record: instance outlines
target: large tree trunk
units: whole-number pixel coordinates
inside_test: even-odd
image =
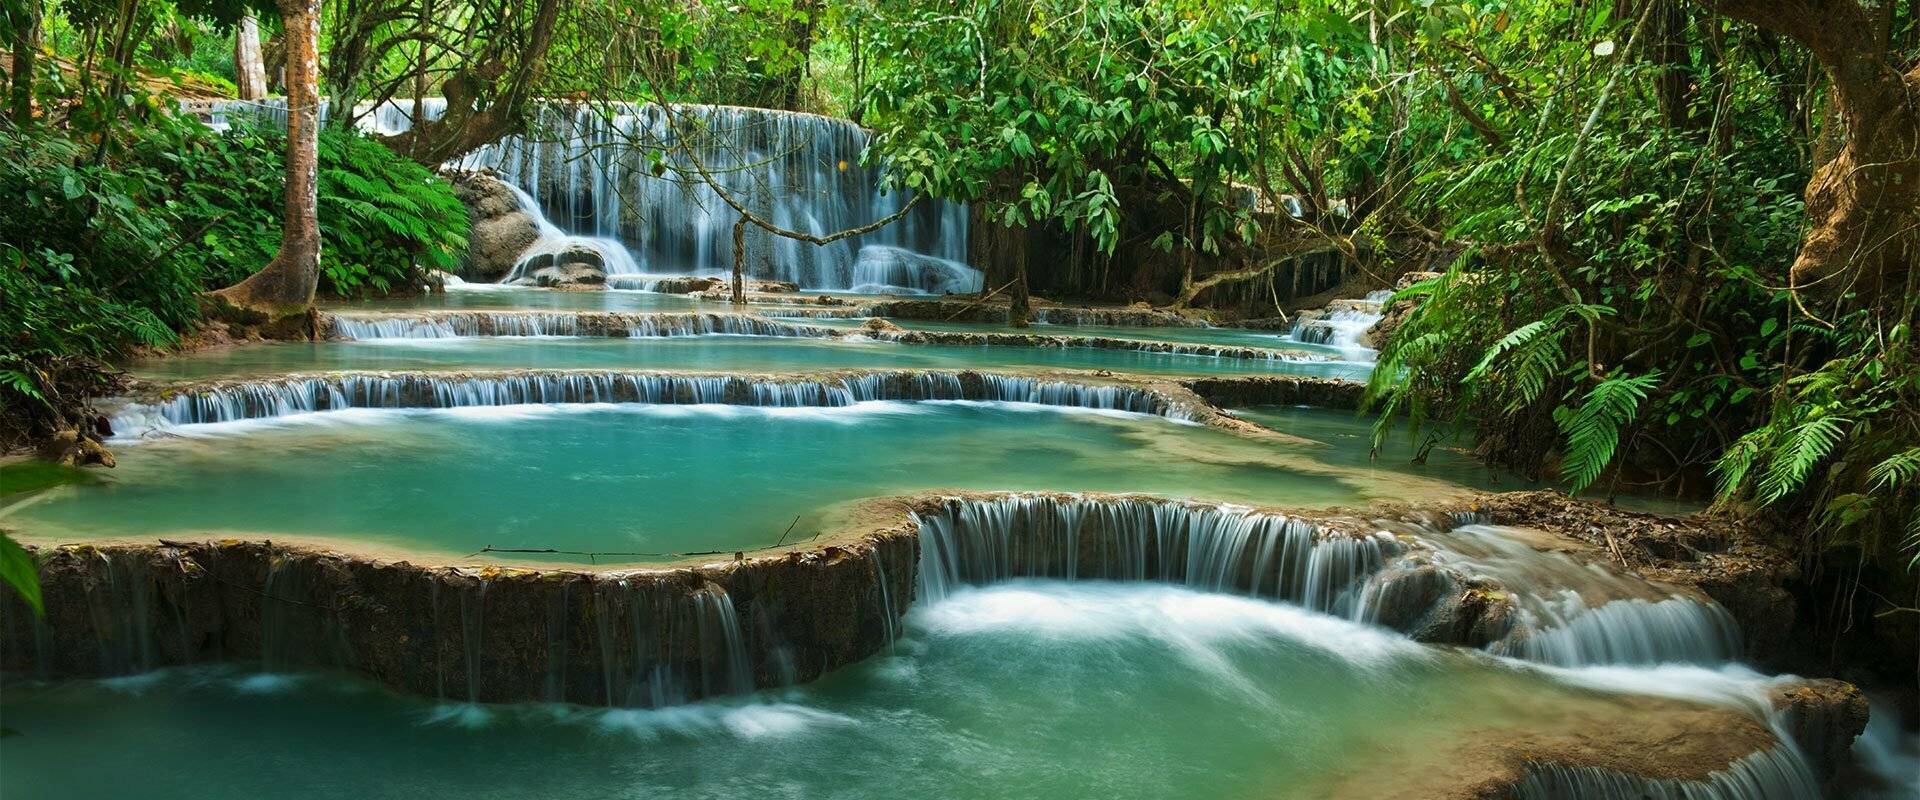
[[[11,116],[16,126],[23,129],[32,124],[33,106],[33,78],[36,68],[36,57],[40,48],[41,0],[26,0],[16,5],[10,3],[8,16],[14,18],[9,20],[15,27],[12,44],[11,87]]]
[[[236,285],[211,293],[215,302],[253,314],[242,321],[273,325],[297,316],[304,319],[311,308],[317,287],[321,241],[317,218],[318,115],[317,54],[320,0],[279,0],[287,46],[288,139],[283,239],[276,257],[263,269]]]
[[[1811,225],[1790,274],[1793,285],[1829,295],[1851,290],[1870,297],[1889,291],[1900,291],[1906,274],[1920,255],[1920,237],[1915,228],[1920,211],[1920,65],[1907,64],[1890,45],[1889,16],[1868,8],[1858,0],[1696,0],[1709,8],[1795,39],[1811,51],[1832,81],[1832,98],[1844,130],[1841,146],[1826,163],[1817,165],[1805,193]]]
[[[235,52],[234,59],[238,97],[242,100],[260,100],[267,95],[266,73],[257,20],[249,11],[241,19],[235,29]]]

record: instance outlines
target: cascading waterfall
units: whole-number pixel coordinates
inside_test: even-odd
[[[1340,349],[1353,361],[1373,361],[1376,351],[1361,341],[1366,332],[1381,320],[1384,314],[1383,306],[1394,292],[1384,290],[1369,293],[1363,300],[1336,300],[1329,304],[1330,311],[1324,317],[1310,318],[1304,317],[1296,321],[1289,335],[1292,340],[1304,343],[1326,345]]]
[[[691,596],[701,657],[704,695],[744,694],[754,690],[754,679],[747,655],[738,615],[730,595],[719,584],[708,583]]]
[[[1514,788],[1513,796],[1521,800],[1559,800],[1563,798],[1616,798],[1636,800],[1803,800],[1822,796],[1802,758],[1789,746],[1779,746],[1752,753],[1702,781],[1683,781],[1635,776],[1598,768],[1531,764],[1523,781]]]
[[[1721,664],[1738,657],[1741,645],[1738,627],[1724,608],[1702,599],[1661,592],[1646,582],[1602,571],[1562,553],[1546,551],[1526,542],[1515,530],[1492,525],[1470,524],[1424,536],[1439,549],[1439,557],[1469,573],[1492,578],[1509,591],[1519,622],[1514,633],[1488,647],[1495,653],[1564,666],[1607,665],[1649,665],[1663,663]]]
[[[112,428],[122,436],[170,426],[227,422],[347,409],[414,409],[586,403],[709,404],[785,407],[834,407],[872,401],[995,401],[1135,412],[1189,420],[1188,410],[1153,392],[1127,386],[1084,384],[972,372],[879,372],[813,380],[792,380],[743,376],[600,372],[531,372],[484,376],[416,374],[338,374],[216,384],[183,389],[163,399],[125,404],[112,418]]]
[[[536,221],[540,237],[522,252],[514,268],[501,279],[502,283],[531,283],[538,268],[552,264],[556,258],[570,251],[583,251],[595,254],[605,275],[612,281],[612,276],[639,276],[643,271],[627,246],[617,239],[599,236],[579,236],[567,234],[547,218],[537,202],[520,187],[508,183],[516,198],[518,206]]]
[[[714,313],[669,313],[629,314],[609,312],[583,312],[474,311],[367,315],[330,314],[327,318],[332,336],[358,341],[484,337],[674,337],[728,335],[815,338],[835,337],[843,333],[829,328],[780,322],[742,314]]]
[[[606,706],[661,708],[705,697],[750,693],[756,685],[738,612],[725,588],[711,582],[692,587],[625,579],[602,585],[595,593],[593,604]]]
[[[822,236],[872,223],[899,211],[910,195],[885,187],[882,169],[862,163],[869,135],[851,121],[805,113],[727,106],[676,105],[670,112],[654,104],[584,105],[541,103],[529,135],[510,136],[469,153],[448,166],[493,169],[526,196],[524,201],[542,222],[542,237],[506,280],[520,279],[529,256],[580,247],[602,254],[608,274],[688,274],[728,274],[732,268],[732,227],[739,217],[698,172],[703,167],[721,190],[776,226]],[[923,199],[902,218],[873,232],[820,246],[773,235],[750,225],[746,235],[751,275],[815,289],[939,293],[981,291],[982,273],[966,265],[967,215],[965,204]],[[413,126],[414,98],[357,107],[360,128],[390,136]],[[287,113],[283,101],[211,103],[209,115],[219,122],[244,114],[284,128]],[[444,115],[445,98],[419,99],[426,120]],[[655,156],[664,156],[664,168],[657,172]]]
[[[1212,507],[1132,497],[1088,498],[1045,495],[1013,495],[982,499],[952,499],[937,511],[917,516],[921,550],[918,596],[938,602],[960,586],[1023,577],[1050,577],[1172,581],[1200,588],[1273,597],[1334,615],[1360,619],[1365,585],[1399,549],[1391,537],[1330,534],[1301,519],[1229,507]]]
[[[810,114],[721,106],[675,106],[672,112],[655,105],[574,106],[542,105],[531,136],[513,136],[474,151],[458,162],[464,168],[492,168],[530,195],[546,217],[564,231],[624,243],[652,273],[719,274],[732,270],[732,228],[738,216],[697,171],[703,166],[721,190],[776,226],[821,235],[861,226],[895,213],[907,200],[904,192],[887,192],[881,170],[861,164],[868,134],[852,122]],[[980,291],[982,273],[965,265],[966,211],[962,204],[923,200],[904,217],[872,233],[819,246],[748,228],[749,271],[756,277],[787,281],[806,288],[937,293]],[[654,156],[663,153],[665,168],[657,171]]]
[[[1724,663],[1738,657],[1740,647],[1739,629],[1730,616],[1720,606],[1685,597],[1673,597],[1656,601],[1634,598],[1612,600],[1598,606],[1589,606],[1588,600],[1570,590],[1523,604],[1529,631],[1526,635],[1496,643],[1492,651],[1529,660],[1568,666],[1604,664],[1647,665],[1678,662],[1708,664]]]

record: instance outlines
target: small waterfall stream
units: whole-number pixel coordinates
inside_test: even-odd
[[[1325,316],[1298,319],[1288,336],[1292,341],[1330,346],[1339,349],[1347,359],[1357,361],[1374,361],[1377,351],[1363,341],[1364,334],[1384,317],[1384,303],[1394,295],[1389,289],[1370,292],[1364,299],[1350,300],[1336,300],[1329,304]]]
[[[1470,524],[1422,535],[1438,549],[1440,560],[1472,575],[1489,578],[1507,589],[1518,618],[1514,633],[1490,646],[1492,652],[1560,666],[1611,665],[1649,665],[1666,663],[1721,664],[1737,659],[1742,652],[1738,627],[1724,609],[1700,597],[1670,593],[1644,581],[1608,571],[1554,549],[1554,542],[1529,542],[1530,532],[1493,525]]]
[[[921,539],[919,598],[936,603],[959,587],[1021,577],[1087,578],[1130,581],[1161,580],[1204,589],[1272,597],[1337,616],[1362,619],[1364,585],[1400,548],[1389,536],[1353,537],[1328,533],[1301,519],[1223,506],[1201,506],[1144,498],[1086,498],[1045,495],[1009,495],[982,500],[954,499],[938,512],[917,517]]]
[[[839,407],[861,402],[953,400],[1012,402],[1154,414],[1180,420],[1191,419],[1190,412],[1159,394],[1130,386],[1084,384],[984,372],[877,372],[814,380],[788,380],[747,376],[601,372],[534,372],[479,376],[419,374],[338,374],[206,385],[171,393],[168,398],[124,404],[110,419],[114,431],[123,436],[171,426],[230,422],[347,409],[420,409],[580,403],[717,404],[776,407]]]

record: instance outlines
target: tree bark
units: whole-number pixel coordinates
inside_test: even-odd
[[[1869,297],[1900,290],[1905,276],[1920,255],[1920,236],[1915,233],[1916,209],[1920,209],[1920,65],[1904,64],[1900,54],[1889,49],[1886,20],[1857,0],[1695,0],[1711,10],[1793,38],[1811,51],[1833,84],[1832,97],[1844,132],[1840,147],[1826,163],[1817,165],[1805,193],[1810,228],[1789,274],[1793,285],[1830,295],[1852,290]]]
[[[13,10],[20,17],[11,21],[17,26],[12,44],[12,61],[10,70],[11,86],[11,116],[17,128],[24,129],[30,126],[33,120],[33,81],[40,44],[41,0],[26,0]]]
[[[409,129],[399,134],[380,137],[380,141],[390,149],[431,168],[516,131],[523,125],[526,108],[532,97],[534,81],[543,70],[544,57],[550,47],[562,0],[540,0],[525,46],[513,47],[514,64],[503,85],[488,80],[471,69],[458,70],[442,84],[441,91],[446,101],[445,115],[436,120],[415,120]],[[484,57],[479,69],[488,70],[498,67],[497,57]],[[498,92],[487,95],[492,86],[502,86]]]
[[[317,287],[321,241],[317,218],[318,111],[317,46],[321,0],[278,0],[287,46],[288,142],[283,238],[278,253],[266,267],[239,283],[210,294],[215,302],[254,314],[241,321],[271,324],[297,315],[303,317],[310,311]]]
[[[249,11],[240,19],[235,30],[235,53],[234,58],[238,97],[242,100],[260,100],[267,95],[266,73],[257,20]]]

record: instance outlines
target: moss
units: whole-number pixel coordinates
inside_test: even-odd
[[[20,494],[65,485],[74,485],[94,483],[102,480],[98,474],[90,470],[36,460],[26,460],[18,462],[0,465],[0,496]]]

